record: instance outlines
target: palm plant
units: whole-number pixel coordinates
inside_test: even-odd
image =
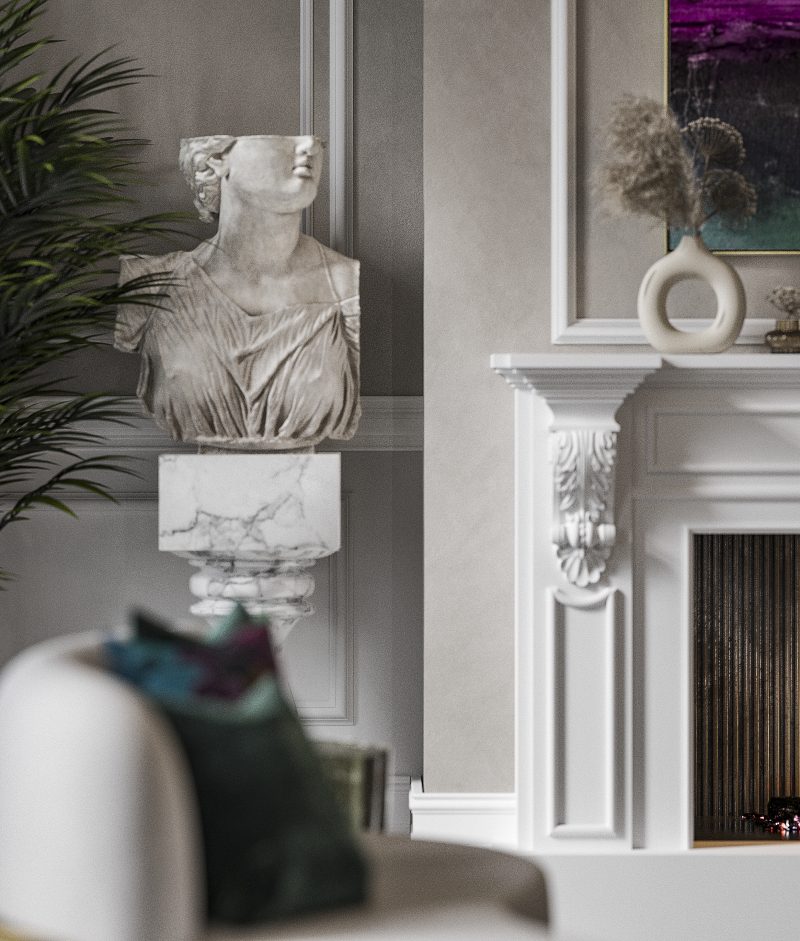
[[[96,96],[137,82],[144,74],[129,58],[110,58],[104,52],[81,63],[75,59],[50,78],[35,69],[36,55],[54,40],[31,38],[31,29],[48,0],[5,0],[0,3],[0,490],[16,494],[0,507],[0,529],[25,518],[31,507],[48,506],[75,515],[65,500],[78,489],[113,500],[106,477],[108,471],[130,473],[130,469],[111,456],[80,457],[77,447],[97,444],[101,436],[86,429],[85,422],[123,422],[128,414],[120,397],[71,391],[46,377],[47,366],[69,355],[103,343],[114,320],[117,303],[153,303],[153,290],[163,295],[166,279],[157,275],[116,285],[116,261],[120,254],[141,252],[149,239],[170,232],[174,214],[131,218],[126,190],[136,179],[135,153],[148,142],[129,138],[118,114],[93,105]]]

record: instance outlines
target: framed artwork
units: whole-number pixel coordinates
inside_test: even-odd
[[[722,111],[721,76],[725,70],[719,67],[709,90],[718,116],[740,126],[749,152],[747,176],[758,187],[761,207],[758,227],[742,232],[721,231],[725,242],[711,245],[716,251],[731,252],[747,292],[749,309],[737,345],[763,348],[765,332],[774,328],[776,311],[765,300],[775,285],[796,283],[800,235],[800,0],[776,0],[772,3],[701,0],[608,0],[604,4],[573,0],[550,0],[551,142],[551,342],[556,345],[642,345],[647,343],[636,315],[636,297],[644,272],[668,248],[665,226],[632,217],[616,218],[605,212],[592,188],[592,177],[602,153],[603,135],[614,101],[627,92],[660,99],[668,88],[669,54],[677,55],[679,42],[670,42],[670,14],[685,27],[680,37],[686,55],[693,24],[703,19],[706,45],[711,34],[726,36],[702,11],[738,8],[740,36],[757,26],[753,9],[784,9],[783,28],[772,14],[761,41],[752,43],[762,57],[759,67],[750,67],[742,92],[758,105],[758,119]],[[688,283],[673,324],[684,331],[710,326],[708,298]],[[701,99],[695,87],[674,104],[682,121],[691,119],[685,108]],[[767,76],[772,59],[779,63],[778,75],[756,92],[749,87]],[[776,206],[775,218],[767,225],[766,208]],[[773,81],[779,85],[782,104],[769,86]],[[748,47],[739,43],[730,50],[742,52]],[[742,19],[746,7],[752,19]]]
[[[716,117],[732,124],[742,133],[748,157],[742,169],[758,193],[758,214],[739,230],[725,228],[712,218],[704,229],[704,240],[713,250],[762,253],[800,253],[800,54],[800,0],[666,0],[667,99],[682,125],[700,116]],[[680,232],[669,232],[670,248],[679,240]]]

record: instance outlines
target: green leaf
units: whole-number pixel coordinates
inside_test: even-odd
[[[38,495],[31,498],[31,503],[45,504],[61,511],[77,519],[77,515],[72,509],[62,502],[50,496],[44,495]]]
[[[69,486],[79,488],[89,492],[115,503],[119,501],[106,489],[98,485],[86,480],[74,479],[64,481],[64,486]]]
[[[31,508],[54,509],[74,515],[63,495],[82,491],[96,497],[114,499],[109,480],[120,474],[137,476],[129,461],[110,454],[85,455],[84,448],[99,449],[105,430],[132,417],[117,397],[71,392],[68,379],[55,383],[34,377],[78,350],[90,351],[107,342],[119,303],[168,304],[169,277],[164,273],[118,286],[116,264],[118,255],[152,253],[157,240],[175,237],[188,217],[184,213],[136,217],[130,194],[140,175],[138,153],[146,143],[132,135],[119,115],[96,104],[105,93],[140,81],[146,76],[135,62],[105,50],[83,59],[72,60],[56,71],[39,57],[55,40],[34,35],[34,29],[49,0],[0,0],[0,488],[20,494],[12,505],[0,510],[0,529],[29,517]]]

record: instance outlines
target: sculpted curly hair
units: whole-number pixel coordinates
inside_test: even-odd
[[[220,157],[230,149],[236,141],[236,137],[228,135],[213,135],[211,136],[182,139],[180,143],[179,164],[184,177],[192,190],[194,204],[202,221],[212,222],[219,213],[220,191],[220,179],[208,163],[209,157]]]

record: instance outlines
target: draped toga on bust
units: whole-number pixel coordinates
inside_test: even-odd
[[[330,296],[254,315],[241,308],[219,288],[188,251],[159,256],[124,256],[121,260],[120,281],[160,272],[171,276],[167,294],[152,305],[127,303],[118,307],[114,344],[118,350],[141,353],[141,366],[137,394],[157,425],[178,441],[191,441],[205,447],[260,451],[310,448],[326,438],[350,439],[359,421],[359,296],[341,296],[331,272],[343,257],[317,242]]]

